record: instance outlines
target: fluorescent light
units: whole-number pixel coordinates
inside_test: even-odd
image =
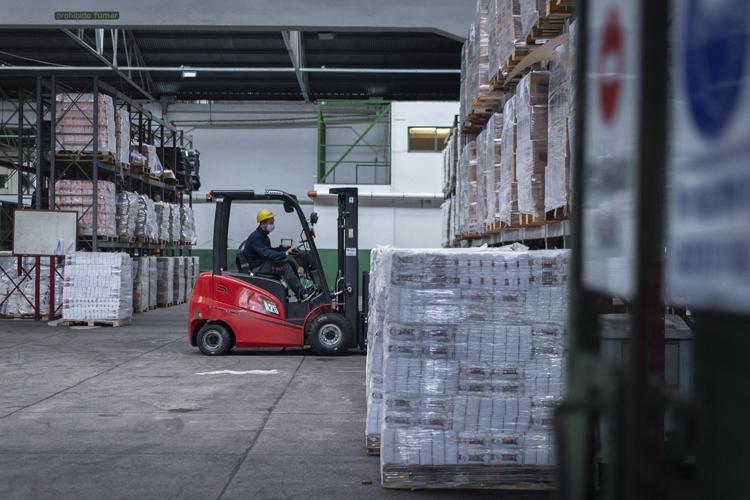
[[[182,78],[193,78],[197,77],[197,71],[193,70],[183,70],[182,73]]]

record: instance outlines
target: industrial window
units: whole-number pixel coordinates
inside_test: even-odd
[[[408,150],[411,152],[439,152],[443,150],[444,146],[451,129],[448,127],[408,127]]]

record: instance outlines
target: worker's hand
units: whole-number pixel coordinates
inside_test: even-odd
[[[285,250],[285,255],[289,255],[293,252],[294,248],[295,247],[290,247]]]

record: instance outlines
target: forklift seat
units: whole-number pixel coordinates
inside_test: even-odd
[[[246,257],[243,251],[245,242],[243,242],[238,249],[235,261],[238,272],[246,274],[252,277],[256,277],[277,282],[283,286],[284,290],[288,290],[288,285],[286,282],[275,275],[269,274],[252,272]]]

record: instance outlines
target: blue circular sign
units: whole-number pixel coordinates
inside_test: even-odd
[[[684,52],[684,72],[690,109],[695,123],[702,133],[710,137],[716,137],[730,121],[740,95],[745,62],[748,33],[750,29],[750,3],[746,0],[689,0],[683,36]]]

